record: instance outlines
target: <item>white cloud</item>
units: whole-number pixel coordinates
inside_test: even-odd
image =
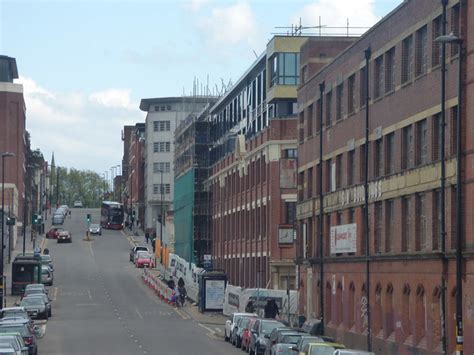
[[[239,1],[234,4],[226,7],[213,7],[210,15],[202,17],[199,25],[206,34],[210,42],[215,45],[233,45],[241,43],[254,44],[259,35],[257,20],[249,4],[244,1]]]
[[[209,0],[190,0],[186,2],[185,3],[185,7],[195,12],[200,10],[202,8],[209,3]]]
[[[119,89],[109,89],[107,90],[93,93],[89,95],[89,100],[109,108],[120,108],[124,109],[135,110],[138,106],[132,104],[130,94],[131,96],[131,90]]]
[[[290,20],[292,24],[298,24],[301,17],[302,26],[317,26],[319,23],[319,17],[321,17],[321,22],[324,27],[345,27],[347,24],[347,20],[349,20],[349,27],[372,27],[380,18],[375,15],[375,11],[374,0],[317,0],[303,7],[302,9],[292,16]],[[340,33],[345,33],[345,29],[322,28],[322,34]],[[360,34],[366,31],[363,29],[353,30],[349,34]],[[314,29],[315,33],[319,29]]]
[[[54,151],[57,165],[92,170],[100,172],[121,161],[123,150],[123,143],[121,139],[121,134],[124,124],[133,124],[144,121],[144,114],[138,109],[138,104],[134,106],[131,96],[131,90],[121,89],[110,89],[94,93],[74,92],[56,92],[43,87],[30,78],[21,77],[18,82],[23,84],[26,108],[26,120],[27,128],[31,135],[32,149],[40,148],[46,159],[50,159],[52,150]]]

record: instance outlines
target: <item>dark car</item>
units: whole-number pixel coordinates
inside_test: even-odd
[[[273,355],[277,354],[278,353],[277,349],[278,345],[285,345],[289,352],[291,353],[291,347],[295,345],[299,340],[302,336],[302,333],[282,333],[277,339],[276,341],[271,347],[268,353],[268,354]]]
[[[21,302],[20,306],[25,308],[29,316],[33,319],[48,319],[48,308],[43,298],[34,296],[36,297],[24,297]]]
[[[249,352],[256,355],[263,354],[265,350],[265,346],[268,339],[273,329],[280,327],[284,327],[284,324],[280,322],[273,319],[258,319],[255,323],[251,331],[252,335],[251,339]]]
[[[291,334],[300,334],[300,336],[302,336],[306,334],[303,330],[299,329],[295,329],[288,327],[281,327],[273,329],[269,336],[266,340],[265,345],[265,354],[270,354],[272,346],[278,343],[281,343],[282,341],[283,336]],[[295,344],[298,342],[296,341],[293,343]]]
[[[72,241],[71,233],[68,231],[62,231],[58,234],[57,243],[62,243],[66,242],[67,243],[71,243]]]
[[[23,320],[13,321],[8,320],[4,322],[0,320],[0,333],[20,333],[24,340],[25,344],[28,348],[29,355],[37,355],[38,351],[36,338],[36,334],[39,332],[37,328],[33,328],[29,325],[28,321]]]
[[[58,227],[52,227],[46,234],[46,238],[57,239],[59,232],[63,231],[65,229]]]
[[[42,299],[44,302],[46,306],[48,314],[48,318],[52,316],[52,308],[51,301],[47,295],[43,293],[39,293],[37,294],[33,294],[27,297],[28,298],[33,298],[37,297]]]

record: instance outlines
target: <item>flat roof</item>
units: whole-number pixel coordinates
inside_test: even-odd
[[[215,100],[215,96],[181,96],[179,97],[169,97],[153,98],[149,98],[141,99],[140,106],[139,105],[140,110],[147,112],[149,111],[150,106],[158,104],[180,103],[184,101],[184,102],[188,102],[205,103],[210,101],[208,100]]]

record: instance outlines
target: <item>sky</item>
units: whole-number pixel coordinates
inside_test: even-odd
[[[237,80],[262,52],[273,35],[291,33],[291,26],[301,23],[305,27],[317,26],[319,22],[326,27],[350,26],[368,28],[400,4],[402,0],[183,0],[0,0],[0,54],[16,58],[20,78],[14,82],[23,84],[26,108],[27,130],[31,133],[32,148],[41,150],[49,162],[54,151],[56,165],[94,171],[100,174],[121,163],[123,152],[121,133],[123,126],[145,121],[146,113],[139,110],[140,99],[145,98],[191,94],[197,81],[199,89],[209,84],[209,92],[216,93]],[[316,29],[307,29],[302,33],[315,33]],[[350,31],[355,34],[365,30],[359,29]],[[322,31],[342,31],[327,28]]]

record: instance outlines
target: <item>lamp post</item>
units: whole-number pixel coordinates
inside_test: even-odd
[[[120,180],[118,186],[117,201],[120,202],[121,198],[121,182],[122,174],[120,170],[121,165],[119,164],[116,166],[117,170],[116,176],[120,176]]]
[[[6,157],[14,157],[15,155],[14,153],[6,152],[1,153],[2,161],[2,212],[1,225],[2,229],[1,238],[2,245],[1,246],[1,254],[0,277],[0,309],[2,309],[4,304],[4,297],[3,299],[4,291],[4,281],[3,277],[4,273],[4,235],[5,223],[4,218],[5,214],[4,207],[4,201],[5,191],[4,187],[5,177],[5,170],[4,161]]]
[[[163,246],[162,248],[163,242],[163,234],[164,214],[164,195],[163,174],[163,170],[158,170],[161,176],[160,191],[160,211],[161,215],[160,228],[160,263],[163,264]]]
[[[459,49],[458,66],[458,85],[457,89],[458,101],[458,105],[456,119],[456,156],[457,160],[456,173],[456,204],[455,208],[456,214],[456,301],[456,354],[463,354],[463,325],[462,302],[462,269],[463,265],[462,258],[462,211],[461,207],[462,197],[461,187],[462,181],[462,171],[461,167],[462,157],[461,134],[462,86],[462,68],[463,40],[453,34],[449,35],[443,35],[436,38],[435,42],[441,43],[444,47],[445,44],[458,45]]]

